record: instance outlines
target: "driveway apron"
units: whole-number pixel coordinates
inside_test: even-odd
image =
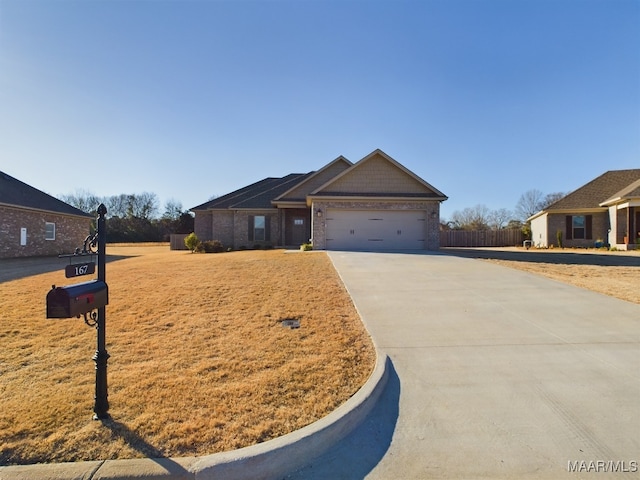
[[[331,258],[377,346],[390,357],[399,386],[395,402],[387,400],[365,426],[293,478],[441,479],[455,478],[593,478],[593,474],[616,471],[625,478],[640,477],[640,306],[541,277],[480,260],[437,253],[414,253],[329,252]],[[368,449],[379,449],[382,441],[384,452],[366,461]],[[393,417],[387,440],[379,430],[388,429],[389,419],[385,415]]]

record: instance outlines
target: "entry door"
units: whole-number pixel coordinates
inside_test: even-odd
[[[292,220],[291,231],[292,245],[299,245],[308,242],[307,234],[306,221],[305,217],[294,217]]]

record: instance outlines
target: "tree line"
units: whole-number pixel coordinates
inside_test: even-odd
[[[447,230],[497,230],[507,228],[522,228],[526,234],[529,229],[527,219],[536,213],[548,207],[565,196],[563,192],[558,192],[546,194],[535,188],[522,194],[513,211],[504,208],[493,210],[482,204],[454,211],[450,220],[441,222],[441,228]]]
[[[164,210],[160,213],[160,203],[156,194],[148,192],[115,195],[107,197],[99,197],[87,191],[79,190],[72,194],[60,195],[59,199],[97,218],[97,208],[103,202],[107,208],[107,242],[111,243],[134,242],[149,242],[168,241],[171,233],[191,233],[194,229],[194,218],[188,210],[184,210],[181,203],[172,199],[167,201],[164,206]],[[94,219],[93,228],[96,228]]]

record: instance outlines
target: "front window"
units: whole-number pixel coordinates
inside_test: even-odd
[[[585,239],[585,227],[586,223],[584,214],[577,216],[573,216],[572,220],[573,238],[576,239]]]
[[[46,222],[45,229],[45,240],[55,240],[55,223]]]
[[[254,240],[259,241],[265,241],[265,224],[266,226],[265,216],[254,216]]]

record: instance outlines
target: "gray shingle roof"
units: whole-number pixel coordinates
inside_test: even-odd
[[[247,209],[255,209],[274,208],[271,201],[301,182],[314,172],[304,174],[290,174],[284,177],[277,178],[273,177],[269,177],[220,197],[216,198],[198,206],[191,208],[192,211],[215,209],[228,209],[232,208]]]
[[[636,181],[640,180],[640,169],[631,169],[627,170],[613,170],[605,173],[550,205],[546,210],[582,209],[587,208],[600,208],[600,204],[613,196],[617,193],[625,190],[631,186]]]
[[[24,183],[5,173],[0,170],[0,204],[46,211],[63,214],[86,217],[91,217],[93,216],[76,208],[58,199]]]

